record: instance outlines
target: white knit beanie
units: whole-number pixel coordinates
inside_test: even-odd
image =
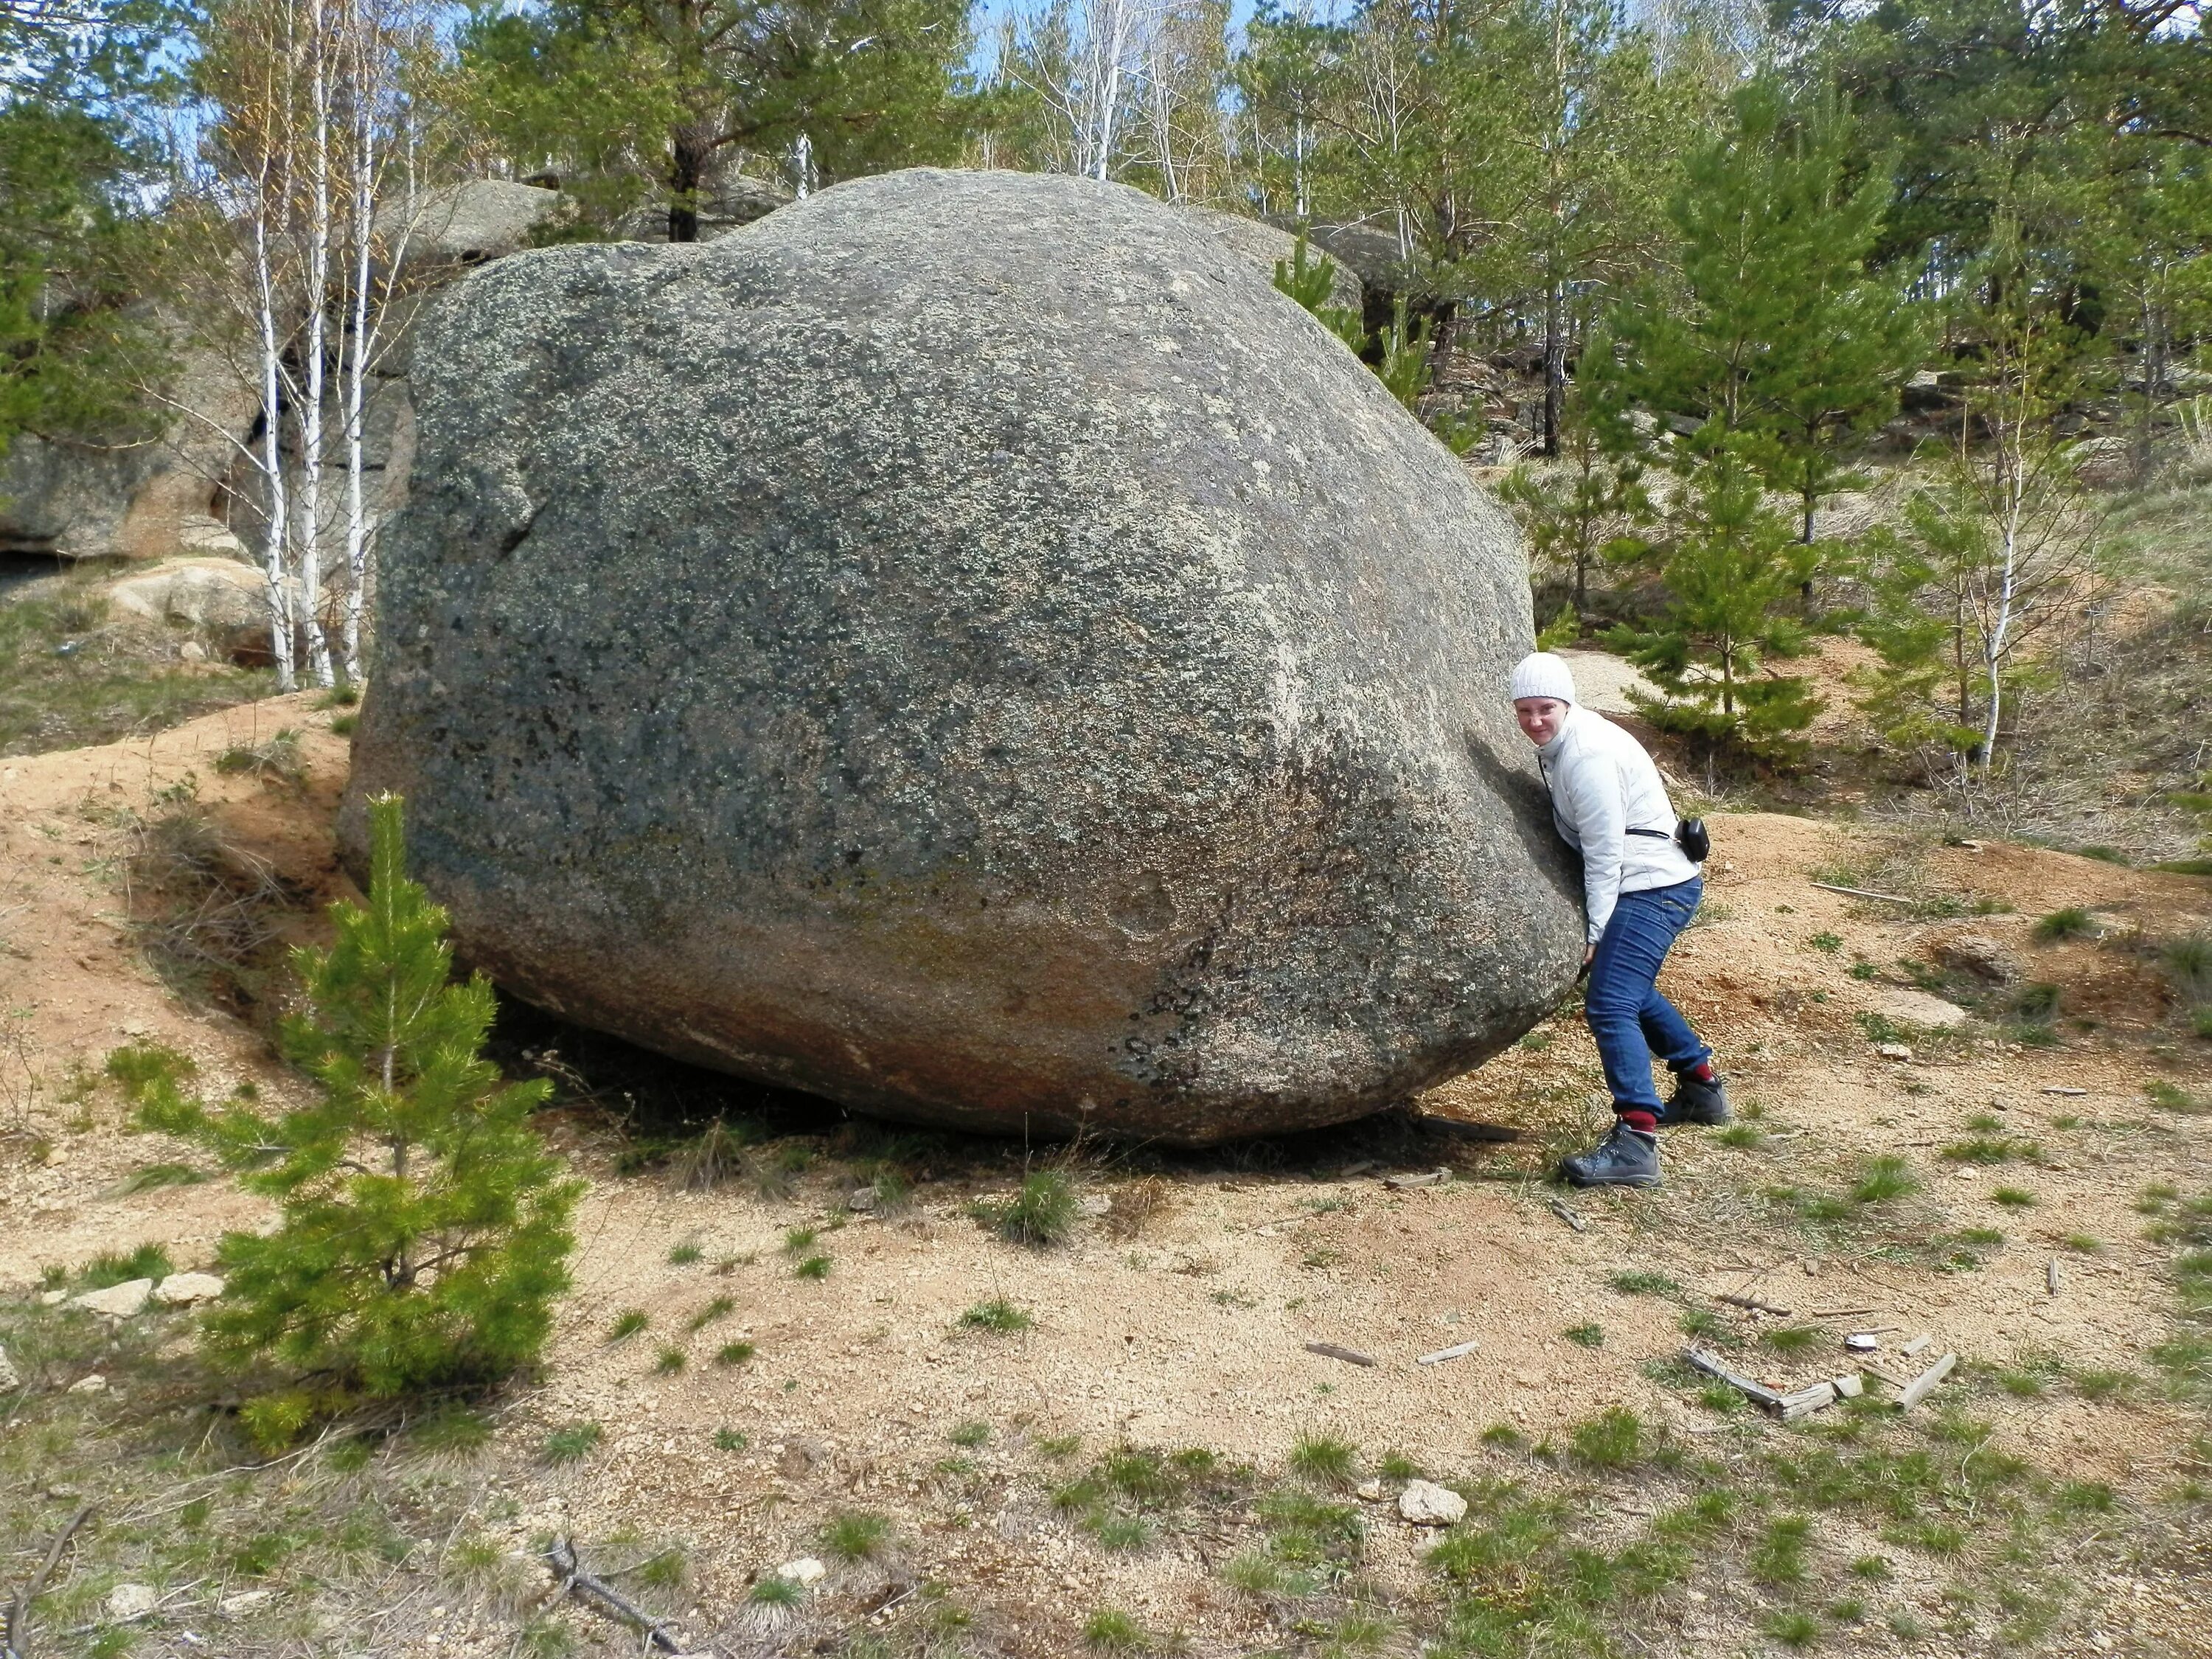
[[[1526,698],[1548,698],[1573,705],[1577,700],[1571,668],[1563,658],[1548,652],[1536,652],[1525,656],[1512,671],[1510,696],[1516,702]]]

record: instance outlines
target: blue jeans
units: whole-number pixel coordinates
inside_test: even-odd
[[[1590,965],[1584,1009],[1616,1109],[1658,1112],[1661,1103],[1652,1082],[1651,1061],[1655,1055],[1680,1073],[1710,1058],[1711,1049],[1656,987],[1656,976],[1675,939],[1695,914],[1703,889],[1700,876],[1674,886],[1620,894]]]

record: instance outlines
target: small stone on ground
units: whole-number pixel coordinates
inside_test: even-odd
[[[1454,1491],[1424,1479],[1411,1482],[1399,1498],[1399,1510],[1403,1519],[1419,1525],[1442,1526],[1455,1524],[1465,1517],[1468,1509],[1467,1500]]]

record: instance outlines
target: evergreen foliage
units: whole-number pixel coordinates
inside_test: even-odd
[[[1805,630],[1781,608],[1809,574],[1810,550],[1792,540],[1790,524],[1768,505],[1762,477],[1736,444],[1701,455],[1674,505],[1668,539],[1655,550],[1667,597],[1659,615],[1648,623],[1623,625],[1607,636],[1608,643],[1633,660],[1665,694],[1663,701],[1638,696],[1638,709],[1662,728],[1692,735],[1709,754],[1731,749],[1770,759],[1791,759],[1803,751],[1800,734],[1820,707],[1804,678],[1772,673],[1768,662],[1802,653]]]
[[[528,1119],[549,1088],[542,1080],[508,1085],[479,1053],[495,1012],[489,981],[452,983],[446,913],[404,875],[401,800],[386,795],[371,805],[372,875],[367,905],[333,905],[334,946],[294,954],[305,1003],[282,1030],[283,1049],[316,1088],[308,1104],[270,1112],[240,1097],[212,1107],[179,1091],[180,1069],[118,1055],[109,1070],[135,1094],[142,1123],[204,1146],[279,1211],[271,1232],[226,1234],[217,1257],[228,1287],[204,1322],[210,1352],[235,1370],[276,1364],[303,1380],[257,1403],[257,1431],[280,1440],[350,1393],[380,1398],[496,1379],[534,1361],[550,1336],[553,1299],[568,1285],[569,1218],[581,1189],[538,1139]]]
[[[799,189],[891,167],[955,157],[962,137],[961,111],[951,78],[969,51],[968,9],[962,0],[706,0],[705,4],[665,5],[656,0],[555,0],[528,9],[477,3],[459,40],[476,118],[486,134],[529,170],[550,170],[583,213],[571,234],[608,234],[630,210],[647,204],[665,211],[668,240],[696,240],[702,210],[713,206],[716,175],[733,159],[763,155]]]
[[[1355,352],[1364,349],[1367,336],[1359,313],[1355,308],[1331,304],[1337,273],[1336,264],[1324,255],[1316,262],[1310,259],[1308,239],[1302,234],[1297,237],[1291,261],[1278,260],[1274,265],[1273,285],[1314,316]]]

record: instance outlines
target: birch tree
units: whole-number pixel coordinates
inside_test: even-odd
[[[256,483],[257,534],[270,627],[270,650],[280,689],[293,690],[302,674],[321,686],[359,678],[374,526],[367,497],[365,428],[369,378],[389,343],[386,315],[398,297],[409,240],[423,206],[407,66],[428,50],[428,20],[411,0],[227,0],[210,12],[204,51],[196,70],[200,136],[184,185],[199,256],[191,299],[199,344],[228,356],[241,383],[254,388],[261,414],[251,438],[232,441]],[[335,504],[330,491],[333,415],[343,453],[343,492]],[[335,573],[337,649],[323,602]],[[324,555],[334,538],[343,549],[334,574]]]

